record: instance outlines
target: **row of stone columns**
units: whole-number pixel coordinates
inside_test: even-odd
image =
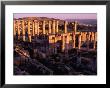
[[[32,34],[30,30],[31,30],[30,26],[31,28],[31,20],[28,20],[28,35],[30,43],[31,41],[31,36],[39,35],[39,31],[40,33],[39,28],[39,22],[36,20],[32,21]],[[25,30],[26,30],[24,22],[26,21],[22,20],[17,20],[17,23],[14,19],[14,35],[16,35],[16,22],[17,24],[17,28],[18,40],[20,37],[20,33],[22,28],[22,32],[23,36],[22,34],[23,38],[23,41],[25,41]],[[48,25],[49,27],[48,32],[49,34],[53,34],[58,33],[59,28],[58,30],[59,21],[57,20],[58,21],[52,20],[54,21],[49,21]],[[45,25],[46,25],[46,21],[44,20],[42,24],[42,32],[45,36],[46,32]],[[64,33],[67,33],[67,21],[65,21],[64,24]],[[22,25],[20,30],[20,23]]]
[[[68,47],[70,39],[70,35],[69,34],[65,35],[64,34],[61,36],[62,44],[61,46],[62,52],[64,51],[68,52],[69,46]],[[81,33],[83,32],[81,32],[78,36],[78,49],[81,49],[82,41],[81,37],[82,37]],[[89,33],[88,33],[86,38],[87,44],[87,48],[89,51],[89,43],[90,45],[89,37]],[[93,49],[96,49],[95,44],[96,46],[96,31],[95,34],[94,32],[95,36],[93,43]],[[75,41],[75,37],[74,36],[76,35],[73,35],[73,39],[74,37],[73,42],[73,48],[76,48],[76,45],[74,41]],[[57,41],[55,35],[54,38],[55,39],[54,42],[55,44],[56,42]],[[51,37],[50,39],[52,39]]]
[[[81,36],[82,41],[86,41],[88,35],[88,40],[92,42],[93,41],[97,39],[95,39],[96,37],[94,36],[97,36],[97,32],[87,32],[89,33],[85,32],[81,32],[81,34],[82,38]]]
[[[89,33],[85,32],[81,32],[80,36],[79,34],[78,43],[79,43],[78,46],[79,50],[81,47],[81,43],[82,41],[86,41],[87,39],[87,46],[89,43],[89,41],[94,41],[94,49],[95,47],[97,33],[95,32],[87,32]],[[23,41],[25,41],[25,33],[26,31],[25,22],[26,21],[22,20],[21,19],[22,23],[19,22],[21,21],[19,20],[17,20],[17,23],[14,19],[14,35],[16,35],[16,31],[18,35],[18,40],[20,37],[20,32],[22,32]],[[36,20],[32,21],[32,33],[31,30],[31,20],[28,20],[28,34],[29,42],[30,42],[32,41],[31,36],[39,35],[39,22]],[[53,34],[51,33],[55,34],[57,31],[58,33],[58,27],[59,21],[57,21],[53,20],[53,22],[51,21],[50,20],[48,24],[49,28],[49,34]],[[74,22],[73,37],[73,48],[76,48],[76,43],[75,45],[76,41],[76,34],[77,26],[77,22]],[[62,39],[62,52],[65,48],[65,43],[67,44],[66,46],[68,50],[68,46],[67,46],[69,42],[69,36],[68,34],[66,39],[65,41],[65,37],[63,34]],[[46,22],[44,19],[42,26],[43,31],[42,29],[44,35],[45,34],[46,34],[45,28]],[[64,33],[67,33],[67,24],[68,24],[66,20],[64,23]],[[16,25],[17,26],[17,32],[16,30]],[[21,24],[21,26],[20,28],[20,24]]]
[[[58,19],[57,21],[55,20],[51,21],[49,21],[48,24],[49,29],[48,30],[49,35],[50,34],[54,34],[58,33],[59,27],[58,29],[59,23]],[[67,21],[65,21],[64,24],[64,33],[67,33]],[[46,22],[45,24],[45,19],[43,22],[43,34],[46,34],[45,28]],[[51,24],[52,24],[52,25],[51,26]]]
[[[25,41],[25,37],[26,31],[25,21],[23,20],[17,20],[15,21],[14,19],[14,36],[15,36],[17,32],[18,36],[18,39],[20,39],[21,32],[22,32],[22,36],[24,42]],[[28,34],[29,42],[31,42],[31,36],[39,35],[39,22],[35,21],[32,22],[32,33],[31,30],[31,20],[28,20],[27,28]],[[17,27],[17,31],[16,29]]]
[[[89,49],[89,46],[90,40],[94,41],[94,50],[96,47],[95,48],[96,40],[96,32],[87,32],[89,33],[85,32],[80,32],[79,36],[78,37],[78,49],[81,49],[82,41],[87,41],[87,49]],[[68,50],[68,45],[70,40],[69,39],[70,35],[67,34],[66,36],[62,35],[61,41],[62,39],[62,51],[66,50],[67,52]],[[77,22],[74,22],[74,26],[73,35],[73,40],[72,38],[73,42],[73,48],[76,48],[76,34],[77,26]],[[66,21],[64,25],[65,33],[66,33],[67,26],[67,22]],[[65,39],[65,37],[66,37],[66,38]]]
[[[96,47],[95,47],[97,39],[96,40],[97,36],[97,32],[90,32],[86,33],[88,32],[84,33],[84,34],[83,36],[83,32],[81,32],[78,39],[79,41],[78,40],[79,44],[78,47],[80,50],[81,42],[83,41],[87,41],[87,48],[89,51],[89,46],[90,42],[93,42],[93,48],[96,49]],[[82,37],[82,38],[81,39],[81,37]]]
[[[62,35],[61,41],[62,40],[62,51],[64,51],[65,50],[65,52],[68,52],[68,49],[69,49],[69,42],[70,42],[70,34],[67,34],[67,35]],[[74,47],[77,48],[75,47],[75,43],[73,42],[73,49]],[[76,38],[74,37],[74,38]],[[74,35],[73,35],[74,36]]]

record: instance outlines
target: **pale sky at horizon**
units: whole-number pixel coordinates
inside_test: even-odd
[[[97,19],[97,14],[95,13],[15,13],[14,16],[14,18],[18,18],[29,17],[46,17],[50,18],[63,19],[63,20],[66,19]]]

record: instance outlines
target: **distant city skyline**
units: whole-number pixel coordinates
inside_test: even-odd
[[[95,13],[15,13],[14,16],[14,18],[18,18],[29,17],[45,17],[52,18],[65,20],[66,19],[97,19],[97,14]]]

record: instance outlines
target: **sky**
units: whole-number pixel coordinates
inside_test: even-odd
[[[14,13],[14,18],[18,18],[27,17],[46,17],[50,18],[63,19],[61,20],[68,19],[97,19],[97,14],[95,13],[16,13],[15,15]]]

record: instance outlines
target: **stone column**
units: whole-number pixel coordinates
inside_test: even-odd
[[[57,43],[57,38],[55,36],[54,41],[54,51],[55,55],[57,52],[56,41]]]
[[[84,42],[85,42],[87,38],[86,37],[86,32],[84,32],[83,37]]]
[[[76,48],[76,36],[77,26],[77,22],[75,20],[74,24],[73,35],[73,48]]]
[[[37,22],[37,35],[39,35],[39,22]]]
[[[78,49],[82,48],[81,47],[81,34],[79,34],[78,43]]]
[[[91,33],[90,31],[88,34],[88,41],[90,41],[90,37]]]
[[[83,39],[83,34],[84,33],[80,32],[81,36],[81,44]]]
[[[82,32],[81,31],[82,35],[82,41],[84,41],[84,33]]]
[[[69,45],[69,36],[70,38],[69,34],[67,34],[66,41],[66,53],[68,53]]]
[[[55,33],[55,20],[53,20],[52,28],[53,32],[54,35]]]
[[[88,33],[86,31],[85,33],[85,41],[87,41],[88,37]]]
[[[90,40],[92,43],[92,33],[91,31]]]
[[[17,27],[18,25],[17,29],[18,33],[18,39],[20,39],[20,20],[17,21]]]
[[[25,29],[24,20],[22,20],[22,31],[23,41],[25,41]]]
[[[73,48],[76,48],[76,36],[73,32]]]
[[[94,32],[92,32],[91,39],[92,42],[94,39]]]
[[[29,42],[31,42],[31,37],[30,26],[30,20],[28,20],[28,34]]]
[[[35,35],[37,35],[38,31],[37,27],[38,29],[38,24],[36,20],[34,21],[35,25]]]
[[[51,34],[51,21],[49,21],[48,25],[49,23],[49,34]]]
[[[14,36],[16,36],[16,20],[14,20],[13,25],[14,32]]]
[[[95,39],[97,42],[97,32],[95,32]]]
[[[58,34],[58,27],[59,21],[56,21],[56,31]]]
[[[87,50],[89,50],[89,34],[87,34]]]
[[[65,46],[65,37],[66,36],[62,35],[62,52],[64,52]]]
[[[52,52],[53,53],[55,53],[55,37],[53,36],[51,36],[52,40],[51,38],[51,42],[52,48],[51,46]]]
[[[48,36],[49,42],[49,53],[51,53],[52,49],[52,44],[51,46],[52,40],[52,36],[50,35]]]
[[[93,33],[93,41],[94,39],[94,31]]]
[[[74,31],[76,35],[77,27],[77,21],[75,21],[74,24]]]
[[[67,33],[67,21],[65,21],[64,24],[64,33]]]
[[[50,35],[49,38],[49,43],[53,43],[52,37],[54,36]]]
[[[93,49],[96,49],[96,40],[97,34],[96,33],[98,32],[94,32],[94,40]]]
[[[45,29],[45,19],[43,22],[43,34],[46,34]]]
[[[32,36],[35,36],[35,22],[33,20],[32,25]]]

